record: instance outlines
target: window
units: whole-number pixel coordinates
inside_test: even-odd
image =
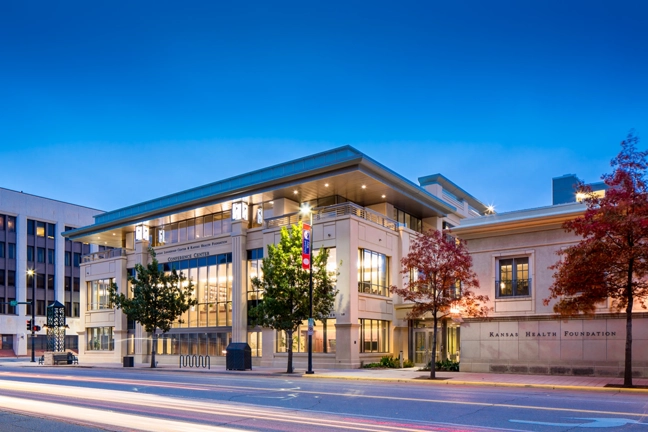
[[[263,256],[263,248],[247,250],[247,266],[248,278],[247,297],[248,311],[252,308],[257,306],[259,301],[263,296],[263,292],[255,287],[252,283],[252,279],[256,277],[262,277],[263,275],[261,267]]]
[[[64,279],[64,287],[65,291],[71,291],[71,277],[67,276]],[[69,314],[68,315],[69,317]]]
[[[52,249],[48,249],[47,251],[48,257],[48,261],[47,259],[48,264],[55,264],[55,251]]]
[[[80,266],[81,258],[81,254],[79,253],[74,253],[73,258],[74,256],[74,260],[73,263],[74,267],[78,267]]]
[[[80,303],[78,302],[73,302],[72,317],[79,317],[80,315]]]
[[[67,252],[66,250],[65,255],[65,266],[71,266],[71,252]]]
[[[5,229],[5,216],[0,214],[0,231],[4,231]]]
[[[47,224],[47,237],[50,239],[55,239],[55,229],[56,225],[54,224]]]
[[[45,225],[47,225],[43,222],[36,222],[36,235],[39,237],[45,237]]]
[[[54,279],[55,281],[54,275],[51,274],[47,276],[47,289],[50,290],[54,290]]]
[[[530,290],[531,280],[529,277],[529,257],[519,257],[521,258],[500,259],[498,263],[498,270],[499,277],[496,283],[496,298],[520,297],[530,296]]]
[[[27,222],[27,234],[30,235],[34,235],[35,233],[35,221],[33,220],[28,219]]]
[[[7,216],[7,230],[10,232],[15,232],[16,228],[16,221],[15,217],[9,216]]]
[[[40,263],[45,263],[45,248],[42,248],[38,247],[37,250],[37,262]]]
[[[389,352],[389,338],[390,322],[381,320],[360,319],[360,339],[361,343],[360,348],[360,352],[366,353],[375,352],[380,353],[385,352]]]
[[[34,261],[34,247],[32,246],[27,246],[27,261],[32,262]]]
[[[251,347],[252,357],[262,357],[262,331],[256,332],[248,332],[248,345]]]
[[[109,290],[113,279],[104,279],[102,280],[96,280],[87,283],[87,310],[98,310],[111,308],[111,305],[109,301]]]
[[[4,269],[0,269],[0,287],[4,286],[5,284],[5,271]]]
[[[37,300],[36,303],[36,315],[40,316],[44,316],[45,314],[45,300]]]
[[[14,287],[15,287],[15,271],[11,270],[8,270],[7,273],[7,286]]]
[[[80,292],[80,278],[78,277],[73,277],[73,291],[76,292]]]
[[[91,327],[86,329],[87,339],[87,351],[113,351],[114,349],[113,327]]]
[[[5,256],[5,244],[4,242],[0,242],[0,258],[4,258]]]
[[[320,353],[332,353],[336,352],[336,318],[330,318],[323,321],[315,321],[313,336],[313,352]],[[293,353],[307,352],[308,328],[308,324],[305,320],[293,334],[292,347]],[[281,331],[277,331],[277,341],[276,352],[286,352],[287,342],[287,336],[285,332]]]
[[[422,232],[422,220],[411,215],[399,209],[394,208],[393,218],[400,223],[405,224],[407,228],[418,232]]]
[[[359,292],[367,293],[385,296],[389,296],[389,272],[388,259],[385,255],[365,249],[360,249],[358,257],[358,288]]]
[[[15,259],[16,257],[16,244],[14,243],[8,243],[7,252],[8,252],[7,255],[8,259]]]
[[[36,288],[41,289],[45,289],[45,275],[40,273],[37,273],[36,276]]]

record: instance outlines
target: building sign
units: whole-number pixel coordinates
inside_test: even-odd
[[[303,224],[302,243],[302,268],[309,271],[311,263],[311,226],[307,224]]]
[[[227,239],[222,239],[184,246],[180,246],[167,249],[163,248],[155,248],[157,256],[162,257],[160,261],[170,262],[196,258],[207,257],[215,253],[222,253],[222,246],[229,245],[231,240]],[[170,255],[168,257],[163,255]]]
[[[561,332],[524,332],[521,337],[518,332],[489,332],[489,338],[507,339],[523,337],[524,338],[557,338],[560,333],[560,338],[589,337],[616,337],[616,331],[563,331]]]

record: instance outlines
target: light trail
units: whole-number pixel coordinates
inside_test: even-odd
[[[283,389],[276,389],[260,387],[227,385],[219,384],[194,384],[190,385],[179,383],[172,383],[164,381],[135,380],[114,378],[68,377],[11,373],[12,376],[45,378],[55,380],[67,380],[89,382],[108,383],[126,385],[138,385],[152,387],[170,388],[203,391],[224,390],[235,391],[286,392],[311,395],[315,395],[382,400],[413,402],[431,404],[443,404],[501,408],[505,408],[578,413],[591,414],[621,415],[625,416],[644,417],[645,413],[639,413],[595,410],[576,408],[546,407],[542,406],[510,404],[486,402],[476,402],[441,399],[427,399],[407,397],[371,395],[366,394],[331,392],[302,390],[297,388]]]
[[[9,396],[0,396],[0,405],[7,409],[52,417],[81,420],[85,422],[148,431],[226,431],[241,430],[231,428],[231,420],[223,421],[220,417],[234,419],[241,428],[255,429],[248,421],[255,420],[285,424],[300,425],[296,430],[302,430],[304,425],[325,430],[336,429],[370,432],[425,432],[438,431],[453,432],[470,430],[475,431],[488,431],[493,429],[484,427],[423,422],[409,423],[397,420],[362,419],[346,417],[329,418],[330,414],[290,410],[253,407],[242,404],[229,404],[181,399],[155,395],[113,390],[101,390],[85,388],[75,388],[73,393],[68,386],[5,381],[0,383],[0,388],[9,391],[15,391],[38,395],[47,395],[72,401],[92,401],[102,404],[98,407],[92,408],[46,401],[35,401]],[[151,417],[149,411],[144,416],[116,412],[119,406],[132,411],[134,406],[149,410],[153,409],[167,416],[176,416],[180,413],[191,419],[201,418],[204,422],[229,424],[230,428]]]

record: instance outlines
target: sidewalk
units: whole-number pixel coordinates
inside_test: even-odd
[[[254,376],[287,376],[308,379],[334,379],[413,383],[432,385],[468,385],[554,389],[583,390],[611,392],[648,393],[648,378],[633,378],[633,384],[644,388],[629,389],[614,387],[606,387],[607,384],[620,386],[623,382],[623,378],[611,377],[501,374],[489,373],[449,372],[437,371],[437,380],[429,380],[429,371],[421,371],[417,368],[393,369],[329,369],[317,370],[311,375],[305,374],[303,369],[297,367],[295,374],[285,374],[285,368],[256,367],[247,371],[227,371],[223,365],[213,365],[211,369],[181,368],[175,365],[160,365],[157,370],[193,373],[203,373]],[[23,367],[46,367],[30,362],[30,358],[0,358],[0,369]],[[114,363],[86,363],[78,365],[51,366],[46,368],[90,368],[123,369],[122,365]],[[150,369],[148,364],[136,364],[134,369],[153,372],[157,369]]]

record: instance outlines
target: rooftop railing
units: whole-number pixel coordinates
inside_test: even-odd
[[[123,249],[109,249],[111,250],[106,250],[92,253],[82,256],[82,263],[86,263],[106,259],[118,257],[122,256],[126,256],[126,251]]]
[[[317,208],[313,209],[313,221],[322,221],[328,219],[333,219],[337,217],[351,215],[356,216],[394,231],[397,231],[399,227],[404,225],[392,219],[386,217],[380,213],[353,203],[343,203],[330,206]],[[266,227],[270,228],[296,224],[300,221],[310,218],[297,212],[266,220]]]

